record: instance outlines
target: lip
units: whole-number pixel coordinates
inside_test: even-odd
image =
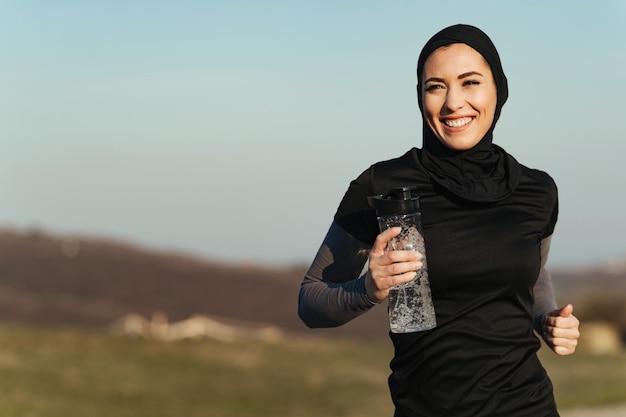
[[[476,118],[475,116],[461,116],[457,117],[452,117],[440,118],[440,122],[442,126],[445,130],[454,131],[460,131],[465,129],[472,125]],[[459,126],[449,126],[446,122],[462,121],[464,119],[468,119],[466,123]]]

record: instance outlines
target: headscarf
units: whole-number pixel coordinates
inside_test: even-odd
[[[423,129],[423,145],[420,158],[422,164],[434,182],[458,197],[468,201],[481,202],[494,202],[502,200],[512,194],[517,186],[521,173],[521,168],[517,161],[500,147],[492,143],[494,129],[502,108],[508,97],[508,86],[506,77],[503,71],[499,55],[490,38],[482,31],[474,26],[459,24],[442,29],[430,39],[423,48],[418,59],[417,74],[417,91],[419,108],[423,116],[422,87],[422,75],[426,60],[438,48],[456,43],[462,43],[471,47],[482,55],[491,68],[497,89],[497,100],[493,123],[483,138],[472,149],[460,151],[449,148],[439,140],[424,120]]]

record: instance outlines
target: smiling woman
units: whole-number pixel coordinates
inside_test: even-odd
[[[475,417],[558,417],[551,382],[537,356],[541,337],[559,355],[574,353],[579,333],[571,304],[557,310],[549,274],[545,266],[558,211],[557,186],[547,173],[522,166],[503,149],[492,143],[495,125],[508,95],[508,85],[495,47],[487,35],[473,26],[457,25],[441,30],[426,43],[418,59],[418,100],[423,119],[423,148],[413,148],[400,157],[374,164],[352,181],[339,206],[326,237],[301,285],[299,315],[309,327],[336,327],[364,313],[388,297],[390,289],[418,278],[416,271],[427,266],[418,252],[388,249],[388,242],[400,233],[399,227],[379,232],[376,214],[368,205],[368,197],[387,193],[392,189],[410,185],[420,195],[421,219],[437,327],[412,333],[390,333],[395,349],[389,385],[396,409],[394,417],[432,417],[436,416]],[[419,317],[418,307],[411,313]]]

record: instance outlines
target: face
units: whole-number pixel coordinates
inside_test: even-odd
[[[422,100],[425,121],[441,142],[449,148],[460,151],[471,149],[483,138],[493,123],[497,99],[497,90],[490,67],[484,59],[476,50],[465,44],[458,43],[439,48],[429,56],[424,65],[422,80]]]

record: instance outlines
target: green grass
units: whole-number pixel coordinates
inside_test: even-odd
[[[540,357],[553,382],[556,398],[560,409],[579,407],[590,407],[614,404],[626,404],[626,351],[623,350],[621,354],[612,356],[601,356],[591,355],[581,349],[572,356],[563,357],[556,355],[547,349],[543,347]]]
[[[208,340],[167,343],[149,340],[127,340],[101,333],[68,329],[39,329],[2,325],[0,329],[0,416],[23,417],[237,417],[390,416],[392,409],[386,384],[391,349],[390,344],[380,345],[354,341],[307,338],[289,338],[280,343],[244,342],[226,343]],[[560,408],[626,402],[626,354],[613,357],[593,357],[583,353],[566,359],[545,351],[542,356],[555,384]]]

